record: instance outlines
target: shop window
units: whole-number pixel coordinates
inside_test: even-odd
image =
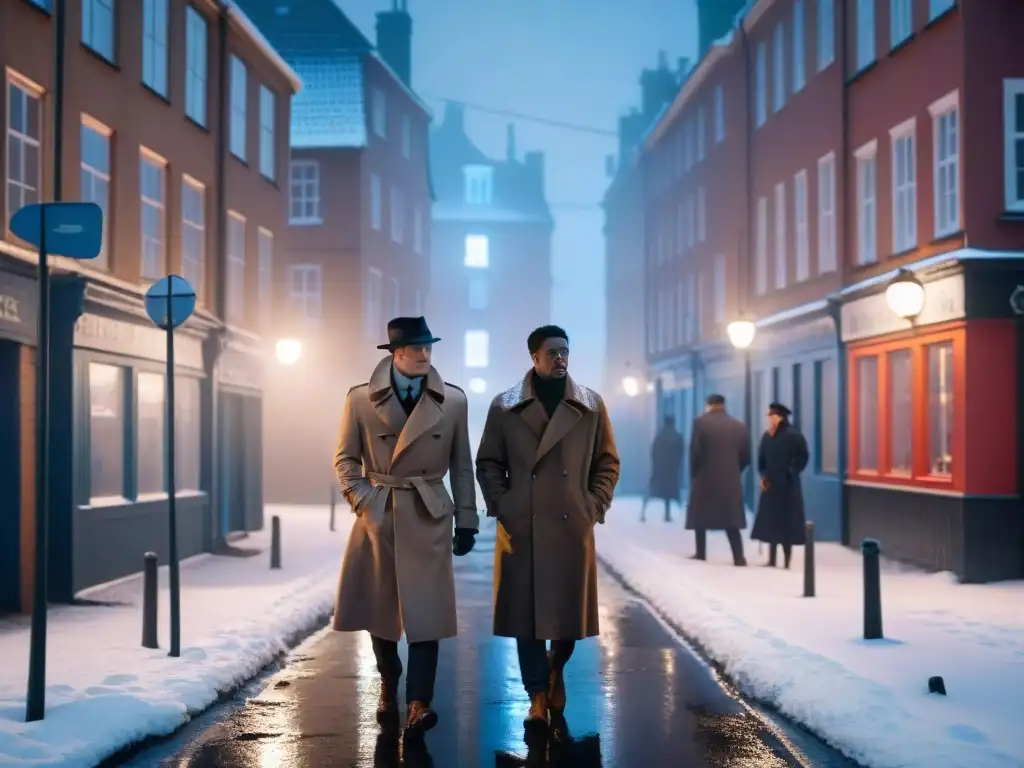
[[[859,418],[858,422],[859,432],[857,469],[866,472],[878,472],[878,358],[872,356],[857,359],[857,390]]]
[[[929,474],[934,475],[952,475],[952,452],[953,408],[954,396],[953,373],[953,351],[952,342],[944,342],[928,346],[928,407],[929,421],[928,428],[930,444],[929,461]]]
[[[142,372],[137,375],[137,485],[138,497],[166,492],[165,472],[166,462],[164,449],[166,440],[164,424],[165,414],[165,383],[163,374]]]
[[[910,349],[902,349],[888,353],[889,381],[890,432],[889,437],[890,459],[890,469],[893,474],[911,476],[913,469],[913,421],[912,398],[912,354]]]
[[[177,491],[196,491],[200,489],[201,435],[201,410],[200,379],[188,377],[176,377],[175,384],[175,484]]]
[[[815,418],[816,428],[815,453],[817,457],[817,473],[834,474],[838,472],[838,433],[839,429],[838,400],[838,383],[837,364],[835,359],[815,361]]]
[[[88,381],[90,405],[89,431],[90,443],[90,492],[91,500],[115,498],[120,499],[124,498],[125,392],[125,370],[118,367],[91,363],[88,370]]]

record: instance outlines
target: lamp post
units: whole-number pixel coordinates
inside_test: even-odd
[[[887,286],[885,293],[886,301],[891,311],[899,317],[908,321],[913,325],[924,308],[925,298],[925,290],[923,285],[913,272],[905,268],[901,268]]]
[[[756,327],[753,321],[743,316],[727,325],[726,331],[731,344],[743,353],[743,419],[749,431],[753,428],[752,397],[752,383],[751,362],[749,348],[753,342],[756,334]],[[749,506],[753,507],[754,498],[753,469],[749,469],[746,476],[744,493]]]

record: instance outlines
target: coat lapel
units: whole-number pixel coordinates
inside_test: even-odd
[[[543,433],[535,455],[534,464],[539,463],[546,454],[565,437],[581,418],[581,413],[579,409],[565,400],[561,400]]]
[[[534,433],[538,440],[542,438],[549,423],[549,418],[544,407],[538,400],[534,399],[522,409],[521,414],[523,419]]]
[[[392,458],[392,466],[394,466],[402,454],[406,452],[416,441],[440,422],[442,415],[442,405],[444,398],[444,383],[435,369],[431,368],[426,378],[425,386],[414,409],[406,421],[399,435]],[[390,398],[401,408],[401,404],[397,402],[397,397]]]

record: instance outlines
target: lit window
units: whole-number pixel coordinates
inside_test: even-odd
[[[168,73],[168,0],[143,0],[143,69],[142,82],[155,92],[163,96],[167,96]]]
[[[489,335],[487,331],[479,330],[474,330],[465,332],[465,368],[486,368],[489,363]]]
[[[1004,120],[1005,142],[1004,156],[1005,168],[1005,203],[1007,211],[1024,212],[1024,79],[1006,79],[1004,83]]]
[[[857,263],[861,265],[874,263],[877,259],[877,142],[873,141],[856,152],[857,168],[857,200],[858,240]]]
[[[838,442],[839,422],[838,399],[836,395],[838,388],[837,364],[835,358],[815,361],[815,404],[817,435],[816,434],[818,473],[835,474],[838,470]]]
[[[103,58],[110,62],[114,62],[115,36],[115,0],[82,0],[82,43]]]
[[[475,394],[481,394],[485,393],[487,389],[487,385],[485,380],[481,378],[472,378],[469,382],[469,390]]]
[[[489,241],[486,235],[467,235],[465,239],[464,266],[472,268],[487,268],[489,265]]]
[[[892,142],[893,213],[893,253],[901,253],[914,248],[917,244],[916,220],[917,210],[915,131],[915,119],[911,119],[890,131]]]
[[[140,372],[137,377],[136,393],[137,397],[136,437],[137,461],[137,490],[139,496],[153,495],[167,492],[165,473],[166,463],[164,448],[166,439],[165,434],[165,377],[161,374]]]
[[[297,264],[289,266],[289,302],[291,311],[296,316],[310,322],[317,322],[322,317],[322,269],[320,264]]]
[[[890,451],[890,470],[892,474],[911,476],[913,468],[913,420],[912,393],[913,389],[912,372],[912,351],[907,349],[893,351],[888,354],[889,380],[890,433],[889,437]]]
[[[176,442],[175,459],[175,482],[177,492],[186,491],[196,491],[200,489],[201,433],[201,398],[200,379],[192,377],[176,375],[175,386],[175,438]]]
[[[875,472],[878,468],[878,434],[877,436],[879,394],[878,389],[878,360],[876,356],[857,358],[857,383],[859,438],[857,468],[862,471]]]
[[[490,205],[493,198],[493,168],[489,166],[480,166],[468,165],[463,168],[465,203],[472,205]]]
[[[321,214],[319,163],[313,160],[291,160],[290,167],[289,200],[289,223],[293,225],[318,225],[322,223]]]
[[[140,158],[141,236],[141,277],[148,279],[158,279],[164,276],[166,272],[167,223],[166,218],[166,162],[143,149]]]
[[[246,160],[247,116],[247,70],[245,64],[236,56],[232,56],[230,62],[230,152],[242,161]]]
[[[931,475],[950,475],[952,471],[952,464],[954,389],[953,350],[951,341],[928,346],[929,416],[929,470]]]
[[[275,135],[276,111],[276,103],[275,94],[270,90],[261,84],[260,89],[260,172],[266,179],[276,180]]]
[[[928,107],[933,119],[934,173],[934,190],[935,236],[940,237],[956,232],[960,228],[959,209],[959,131],[958,94],[955,92]]]
[[[108,266],[109,250],[109,233],[108,218],[111,174],[110,155],[110,130],[83,116],[81,131],[80,185],[79,194],[81,201],[91,202],[99,206],[103,213],[104,221],[101,250],[97,258],[90,261],[89,265],[104,269]]]
[[[90,498],[123,498],[125,491],[124,474],[125,460],[125,369],[108,365],[90,363],[88,370],[89,404],[90,408],[89,425],[90,489]]]

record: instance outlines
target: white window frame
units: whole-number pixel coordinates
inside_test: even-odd
[[[84,152],[80,152],[80,186],[83,186],[85,176],[89,177],[91,185],[98,181],[105,184],[106,192],[102,200],[97,200],[95,195],[91,190],[88,194],[85,189],[80,188],[79,197],[84,201],[92,202],[100,206],[105,220],[109,214],[112,191],[111,185],[113,154],[112,140],[113,134],[112,129],[83,113],[81,119],[81,130],[87,130],[104,138],[106,142],[106,167],[102,168],[87,162]],[[88,266],[106,270],[109,266],[109,227],[103,225],[101,251],[97,257],[88,261]]]
[[[464,367],[468,369],[483,369],[489,367],[489,333],[485,330],[476,329],[464,331]]]
[[[401,189],[395,185],[392,185],[390,191],[389,219],[391,239],[396,243],[402,244],[404,236],[404,200]]]
[[[372,132],[381,139],[385,139],[387,135],[387,102],[386,93],[380,88],[372,89],[371,106]]]
[[[809,230],[808,175],[806,169],[802,169],[794,175],[794,219],[795,281],[799,283],[809,279],[810,275]]]
[[[168,92],[168,75],[169,59],[168,46],[169,0],[143,0],[143,65],[142,82],[149,88],[160,95],[166,97]]]
[[[411,158],[411,122],[407,113],[402,116],[401,131],[401,146],[403,158],[407,160]]]
[[[300,317],[308,323],[315,323],[321,320],[322,316],[323,296],[323,277],[321,264],[289,264],[288,285],[288,296],[290,311],[294,316]]]
[[[890,0],[890,46],[893,50],[910,38],[914,31],[913,14],[914,0]]]
[[[877,56],[876,47],[877,30],[875,8],[876,0],[857,0],[856,9],[856,71],[860,71],[866,68],[876,61]]]
[[[276,94],[262,83],[259,90],[260,126],[260,138],[259,157],[260,172],[262,176],[272,181],[276,180],[276,129]]]
[[[960,149],[962,129],[959,101],[959,90],[955,90],[930,104],[928,108],[933,124],[933,185],[934,207],[934,232],[936,238],[944,237],[961,230],[961,194]],[[944,129],[952,131],[953,146],[951,152],[946,155],[944,145],[947,138]]]
[[[140,147],[139,159],[140,163],[139,182],[141,257],[140,270],[141,277],[146,280],[158,280],[166,274],[168,265],[168,237],[167,214],[168,190],[168,164],[166,159],[145,147]],[[146,194],[142,184],[142,176],[147,168],[159,171],[161,199]],[[147,233],[145,227],[145,212],[148,208],[157,211],[158,223],[158,233]]]
[[[794,0],[792,25],[793,33],[793,94],[800,92],[806,86],[806,17],[804,0]]]
[[[917,167],[916,118],[910,118],[890,129],[892,182],[892,254],[898,254],[914,249],[918,244],[917,219]],[[907,173],[902,179],[897,157],[900,145],[909,147],[909,164],[906,168]],[[900,215],[901,203],[907,219],[901,223]]]
[[[1024,78],[1018,79],[1004,79],[1004,134],[1005,138],[1004,153],[1005,207],[1008,212],[1024,213],[1024,189],[1020,189],[1017,182],[1019,174],[1024,174],[1024,153],[1018,158],[1017,153],[1017,145],[1024,140],[1024,131],[1017,131],[1017,97],[1024,97]]]
[[[260,226],[257,231],[257,309],[260,328],[269,328],[273,312],[273,269],[274,247],[274,234],[269,230]]]
[[[817,0],[817,71],[821,72],[835,62],[835,0]]]
[[[857,195],[857,265],[865,265],[877,262],[878,256],[878,244],[877,152],[877,140],[872,140],[855,151]]]
[[[205,127],[207,116],[208,43],[208,23],[201,13],[190,5],[186,9],[185,113],[188,118],[198,125]]]
[[[787,216],[786,195],[787,191],[785,181],[775,184],[774,193],[774,205],[775,209],[774,232],[774,286],[776,290],[784,289],[787,284]]]
[[[727,265],[725,254],[718,254],[714,260],[713,288],[714,294],[714,323],[719,324],[724,323],[726,318]]]
[[[23,203],[16,208],[12,204],[11,188],[18,189],[22,201],[27,196],[35,198],[31,202],[42,202],[43,157],[42,144],[45,133],[43,102],[45,93],[42,88],[11,70],[7,70],[5,84],[6,128],[7,140],[4,147],[6,186],[5,202],[6,214],[3,224],[5,229],[10,219],[23,205],[32,203]],[[12,86],[19,91],[19,96],[24,102],[23,114],[27,117],[29,109],[33,108],[37,110],[35,123],[39,132],[39,137],[28,136],[29,123],[16,127],[11,125],[12,112],[10,101]],[[14,170],[10,161],[10,146],[13,141],[20,144],[22,148],[20,155],[21,161],[17,179],[11,175]],[[34,147],[37,164],[33,181],[27,178],[25,146]]]
[[[225,294],[226,304],[224,309],[225,319],[229,325],[239,326],[245,322],[245,290],[247,223],[246,217],[229,209],[227,220],[228,231],[226,241],[226,278],[227,282]],[[235,234],[240,235],[240,239],[236,241]]]
[[[785,106],[788,94],[787,89],[785,46],[785,28],[783,23],[779,21],[774,28],[772,48],[773,60],[772,83],[773,105],[773,112],[777,113]]]
[[[718,144],[724,142],[726,133],[725,122],[724,87],[720,84],[715,86],[714,91],[714,111],[715,133],[715,143]]]
[[[180,260],[183,277],[191,284],[197,296],[197,300],[201,305],[205,286],[206,231],[205,227],[206,211],[206,186],[190,176],[183,174],[182,187],[181,223],[182,227],[180,251]],[[186,195],[194,193],[199,195],[198,218],[190,216],[189,210],[191,206],[186,205]],[[191,241],[198,243],[198,253],[192,252],[188,245]]]
[[[756,214],[755,230],[756,234],[755,255],[755,291],[757,295],[763,295],[767,293],[768,277],[768,201],[766,197],[759,197],[756,204]]]
[[[464,241],[464,252],[463,265],[468,268],[473,269],[485,269],[489,268],[489,239],[487,235],[476,233],[466,234]]]
[[[489,206],[493,200],[493,187],[494,167],[486,165],[467,165],[462,168],[464,183],[464,199],[467,204]]]
[[[755,126],[759,128],[765,124],[767,119],[767,45],[764,41],[757,43],[755,58]]]
[[[246,161],[247,139],[247,106],[248,72],[245,64],[241,58],[235,55],[230,56],[230,153],[242,161]]]
[[[117,11],[116,4],[119,0],[82,0],[81,7],[81,42],[91,50],[104,59],[112,63],[116,63],[117,34],[116,27]]]
[[[289,168],[289,224],[295,226],[313,226],[322,224],[320,186],[320,165],[317,160],[301,158],[291,160]]]
[[[956,0],[929,0],[929,21],[933,21],[945,13],[949,11],[954,7]]]
[[[696,122],[697,120],[696,129],[697,159],[698,163],[706,158],[706,110],[703,104],[697,107]]]
[[[370,191],[370,225],[376,231],[382,231],[382,207],[383,203],[382,194],[382,184],[380,176],[372,172],[369,179]]]
[[[818,160],[818,274],[824,274],[838,270],[836,223],[836,204],[837,186],[835,152],[830,152]]]
[[[364,332],[367,337],[376,338],[380,332],[381,317],[383,308],[383,273],[378,269],[368,266],[366,289],[364,297],[363,306]]]
[[[701,243],[705,242],[707,238],[707,196],[705,187],[699,186],[697,192],[697,200],[696,204],[697,208],[696,216],[697,220],[697,241]]]

